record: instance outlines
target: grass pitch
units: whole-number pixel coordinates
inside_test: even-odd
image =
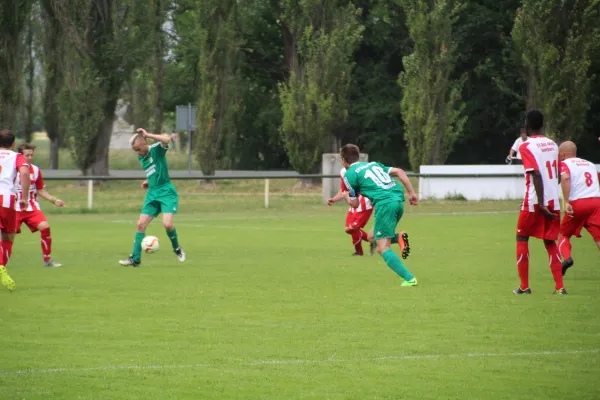
[[[140,193],[122,187],[117,196],[114,188],[99,192],[99,206],[110,201],[122,212],[81,215],[60,213],[45,204],[53,230],[54,258],[66,265],[57,269],[43,269],[37,234],[26,232],[18,237],[9,271],[18,284],[15,293],[0,289],[0,399],[512,399],[600,399],[600,265],[597,250],[588,235],[573,242],[576,264],[566,276],[567,297],[552,296],[553,284],[542,242],[531,242],[531,296],[515,296],[510,291],[517,287],[514,236],[516,213],[475,214],[471,212],[517,210],[517,203],[429,203],[408,210],[400,228],[410,231],[412,252],[406,264],[419,280],[418,288],[400,288],[400,279],[377,257],[351,257],[352,245],[343,228],[346,207],[319,206],[318,194],[294,196],[283,193],[273,198],[271,210],[262,209],[260,192],[246,196],[182,192],[182,212],[175,218],[180,240],[188,255],[186,263],[178,263],[160,224],[154,221],[147,233],[161,238],[161,251],[144,257],[140,269],[118,267],[117,260],[130,253]],[[72,204],[83,201],[86,195],[66,186],[53,188]]]

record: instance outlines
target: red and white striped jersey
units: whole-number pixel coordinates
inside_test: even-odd
[[[353,213],[366,211],[373,208],[372,204],[369,199],[359,194],[358,198],[360,206],[357,208],[349,207],[349,211]],[[340,189],[345,192],[349,191],[345,184],[343,178],[346,172],[346,168],[342,168],[340,172],[341,182]]]
[[[570,176],[571,188],[568,201],[573,201],[579,199],[600,197],[600,190],[597,169],[595,165],[588,161],[580,158],[575,157],[564,160],[561,164],[561,174],[567,174]]]
[[[3,149],[0,152],[0,199],[1,207],[8,208],[14,208],[16,195],[15,180],[19,168],[23,166],[28,166],[28,163],[24,156],[11,150]]]
[[[544,189],[544,205],[554,210],[560,210],[558,172],[560,162],[559,157],[558,147],[554,141],[542,135],[530,137],[528,141],[524,142],[519,148],[522,158],[525,171],[526,184],[525,197],[521,209],[524,210],[534,211],[534,207],[538,202],[532,176],[529,172],[534,171],[539,171],[542,178]]]
[[[17,201],[16,207],[16,211],[35,211],[40,210],[40,205],[37,199],[37,192],[45,187],[41,171],[38,166],[32,165],[30,167],[30,176],[31,182],[28,196],[28,206],[26,210],[22,210],[20,205]],[[20,201],[23,197],[20,179],[20,174],[17,174],[17,178],[15,184],[16,189],[17,193],[17,199]]]

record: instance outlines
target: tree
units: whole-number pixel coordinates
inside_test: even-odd
[[[352,55],[359,43],[364,29],[358,20],[359,11],[348,1],[324,0],[303,0],[299,1],[285,0],[282,4],[284,27],[285,57],[289,71],[289,78],[279,86],[283,117],[281,131],[291,164],[299,173],[313,173],[319,168],[321,152],[333,149],[337,151],[336,130],[340,128],[347,117],[347,104],[353,66]]]
[[[220,151],[223,141],[235,137],[236,127],[236,121],[241,105],[241,99],[239,69],[239,51],[241,43],[237,30],[237,0],[202,0],[197,11],[197,34],[196,39],[198,43],[198,82],[199,88],[196,113],[197,139],[194,146],[197,159],[204,174],[212,175],[216,169]]]
[[[433,2],[426,0],[409,0],[404,3],[407,16],[407,24],[413,44],[412,54],[403,58],[404,72],[400,74],[399,81],[404,91],[401,106],[403,116],[411,166],[416,172],[421,164],[443,164],[451,151],[455,142],[462,133],[465,122],[464,109],[461,93],[465,77],[451,78],[457,62],[458,44],[454,36],[455,24],[462,6],[461,0],[442,0]]]
[[[68,75],[61,95],[63,108],[66,112],[61,115],[70,148],[81,170],[96,175],[108,175],[108,153],[116,105],[124,83],[129,79],[133,70],[137,64],[143,62],[149,53],[149,44],[146,40],[151,29],[147,23],[151,13],[145,0],[55,0],[59,5],[54,8],[70,43],[73,48],[70,52],[69,64],[65,70]]]
[[[527,107],[541,109],[546,115],[545,127],[547,133],[561,139],[577,140],[584,131],[586,114],[589,108],[590,87],[593,77],[589,72],[592,61],[591,56],[600,41],[600,26],[598,22],[600,15],[600,0],[578,0],[567,2],[556,0],[524,0],[522,7],[518,10],[512,34],[522,60],[527,83]]]
[[[23,70],[22,64],[27,46],[23,46],[22,35],[23,31],[28,24],[32,0],[12,0],[10,1],[4,1],[0,3],[0,126],[4,129],[14,129],[16,113],[20,103],[21,83],[21,78]]]

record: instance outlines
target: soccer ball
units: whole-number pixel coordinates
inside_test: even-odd
[[[153,236],[145,236],[142,242],[141,247],[142,245],[142,250],[146,253],[153,253],[159,250],[159,241],[157,237]]]

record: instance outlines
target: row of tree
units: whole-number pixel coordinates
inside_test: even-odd
[[[197,107],[197,137],[193,138],[195,156],[205,174],[220,168],[243,169],[293,169],[305,173],[318,172],[321,153],[337,150],[342,142],[356,142],[373,159],[417,169],[421,164],[502,162],[519,130],[526,108],[539,108],[547,114],[547,132],[559,140],[570,138],[579,143],[582,155],[600,160],[600,146],[597,142],[600,105],[600,0],[492,0],[85,0],[13,0],[0,3],[0,125],[23,133],[29,141],[35,128],[45,128],[51,141],[51,168],[58,168],[58,149],[69,149],[81,170],[95,174],[107,174],[109,165],[108,151],[116,104],[122,98],[129,104],[128,122],[159,132],[172,129],[175,106],[191,103]]]

